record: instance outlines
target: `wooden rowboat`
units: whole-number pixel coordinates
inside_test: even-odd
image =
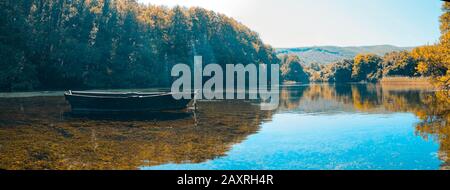
[[[141,93],[133,92],[122,93],[112,92],[101,92],[69,91],[65,93],[66,100],[70,103],[72,112],[83,113],[99,113],[122,112],[148,112],[169,111],[186,109],[193,100],[195,93],[188,93],[192,99],[182,99],[178,100],[174,98],[172,93],[168,92]]]

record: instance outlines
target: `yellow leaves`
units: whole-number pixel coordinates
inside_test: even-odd
[[[443,10],[448,12],[449,10],[450,12],[450,2],[444,2],[443,6]]]
[[[155,6],[149,6],[142,10],[138,16],[139,21],[148,25],[152,28],[165,28],[169,22],[169,14],[166,8]]]
[[[355,64],[358,64],[362,62],[369,62],[375,59],[379,59],[380,58],[376,55],[374,54],[360,54],[356,56],[354,60],[355,60]]]
[[[447,75],[441,76],[443,77],[438,77],[437,80],[438,85],[444,89],[445,89],[449,90],[450,88],[450,70],[448,70],[446,74]]]
[[[411,55],[420,62],[417,69],[419,73],[424,74],[426,75],[429,71],[429,66],[436,62],[434,59],[433,54],[435,46],[421,46],[423,47],[419,47],[412,50]]]
[[[383,58],[383,64],[382,62],[383,70],[383,77],[396,76],[404,76],[413,77],[418,76],[417,71],[418,61],[411,56],[410,52],[406,51],[393,51],[395,52],[387,53]]]
[[[102,12],[103,6],[104,4],[102,0],[89,0],[85,3],[87,3],[87,5],[91,7],[90,10],[90,12],[96,14],[100,14]]]
[[[443,6],[443,9],[444,13],[440,18],[441,26],[440,28],[442,33],[444,34],[450,32],[450,4],[449,2],[445,2]]]
[[[416,69],[417,69],[418,72],[424,74],[424,73],[428,73],[429,72],[428,65],[427,63],[422,61],[423,62],[419,62],[419,63]]]
[[[442,64],[442,59],[441,48],[437,45],[427,45],[429,46],[424,46],[413,49],[411,53],[412,57],[418,60],[419,61],[418,72],[424,75],[434,75],[439,74],[434,71],[443,65]]]
[[[446,33],[450,31],[450,13],[445,13],[447,14],[443,14],[440,18],[441,22],[440,30],[441,28],[442,33]]]
[[[419,64],[417,68],[418,72],[427,76],[431,76],[433,79],[433,81],[438,87],[446,89],[450,89],[450,61],[448,53],[448,48],[441,45],[433,45],[431,46],[424,46],[416,48],[412,51],[412,55],[414,58],[419,60]]]
[[[381,57],[378,56],[374,54],[359,54],[361,55],[357,55],[354,59],[354,63],[352,71],[352,76],[353,80],[360,82],[361,81],[374,81],[378,80],[381,76],[381,69],[380,69],[382,61]]]
[[[443,9],[444,13],[440,18],[441,24],[441,31],[442,35],[439,44],[419,47],[412,50],[411,55],[420,62],[417,68],[419,73],[432,77],[433,81],[440,87],[446,89],[450,89],[450,30],[450,3],[446,1],[443,5]]]
[[[365,55],[359,54],[356,56],[355,56],[354,60],[354,64],[357,65],[361,64],[362,61],[365,60]]]
[[[444,64],[444,66],[448,69],[450,69],[450,32],[446,33],[447,34],[442,35],[440,42],[440,46],[442,53],[441,51],[442,56],[442,60]]]

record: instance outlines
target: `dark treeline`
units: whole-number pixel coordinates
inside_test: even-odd
[[[2,0],[0,4],[0,81],[0,90],[8,91],[44,89],[94,88],[129,88],[163,86],[169,86],[173,79],[169,74],[173,65],[178,63],[193,64],[194,55],[202,55],[204,63],[233,64],[239,63],[246,64],[278,64],[279,61],[272,48],[262,43],[257,34],[231,18],[200,8],[190,8],[176,7],[171,9],[166,7],[142,5],[133,0]]]

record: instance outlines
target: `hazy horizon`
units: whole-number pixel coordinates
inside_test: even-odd
[[[196,6],[224,14],[233,18],[259,33],[264,42],[276,48],[289,48],[319,46],[337,46],[341,47],[387,45],[402,47],[413,47],[436,43],[439,39],[440,34],[439,27],[439,17],[442,13],[441,8],[442,2],[438,0],[433,1],[417,0],[370,0],[366,1],[354,0],[342,0],[338,2],[334,0],[319,0],[315,1],[303,0],[279,0],[275,2],[270,0],[143,0],[137,0],[145,4],[164,5],[170,7],[178,5],[186,7]]]
[[[421,45],[415,46],[398,46],[390,44],[375,44],[373,45],[351,45],[347,46],[331,45],[317,45],[303,46],[285,47],[274,47],[272,48],[281,49],[299,48],[314,47],[334,47],[345,48],[362,47],[366,47],[383,46],[392,46],[402,48],[412,48],[420,46]]]

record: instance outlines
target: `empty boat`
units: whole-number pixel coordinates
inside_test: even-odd
[[[95,113],[128,112],[147,112],[170,111],[187,109],[190,104],[194,99],[195,93],[181,94],[182,95],[189,95],[190,99],[182,99],[178,100],[173,97],[173,93],[167,92],[154,92],[150,93],[128,92],[125,93],[121,92],[98,92],[76,91],[69,91],[65,93],[66,100],[70,103],[72,112],[81,113]]]

